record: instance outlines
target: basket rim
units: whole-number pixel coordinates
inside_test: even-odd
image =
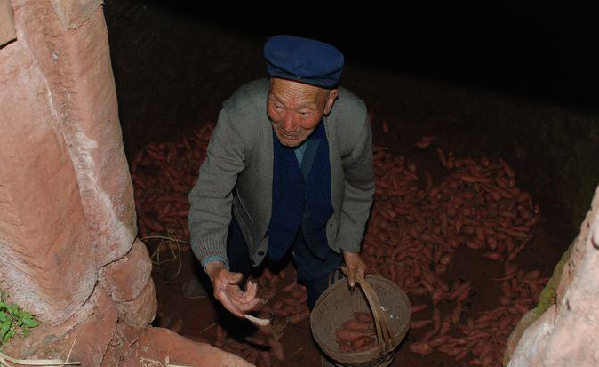
[[[321,350],[335,360],[341,363],[366,363],[374,360],[380,357],[379,349],[375,347],[366,351],[350,353],[342,353],[338,351],[323,347],[321,339],[315,331],[314,327],[316,311],[321,306],[325,299],[335,292],[341,287],[348,285],[342,281],[337,281],[327,289],[323,293],[319,298],[316,303],[313,310],[310,315],[310,323],[313,336]],[[404,302],[408,311],[406,323],[396,331],[393,336],[393,348],[396,348],[403,340],[409,329],[411,314],[411,304],[407,295],[399,286],[388,279],[380,275],[366,275],[365,279],[370,282],[377,283],[383,283],[398,293],[398,302]]]

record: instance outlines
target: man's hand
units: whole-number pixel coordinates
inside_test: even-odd
[[[260,299],[256,298],[257,288],[257,283],[247,282],[245,291],[241,290],[238,283],[243,279],[242,273],[233,273],[228,271],[223,262],[219,261],[215,261],[207,264],[206,271],[211,280],[214,292],[214,297],[220,301],[223,306],[233,314],[239,317],[243,317],[245,311],[249,311],[259,303]]]
[[[343,256],[345,261],[347,271],[345,275],[348,277],[348,282],[351,288],[355,286],[355,280],[357,275],[364,277],[366,269],[366,265],[361,258],[359,253],[350,252],[342,249]]]

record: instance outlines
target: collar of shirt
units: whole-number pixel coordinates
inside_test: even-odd
[[[298,147],[294,148],[294,152],[298,162],[298,165],[301,167],[304,154],[308,146],[308,141],[309,140],[305,141],[300,145]]]

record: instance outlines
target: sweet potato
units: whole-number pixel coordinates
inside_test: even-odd
[[[439,261],[439,263],[443,264],[444,265],[448,265],[452,262],[453,258],[453,254],[449,252],[444,255],[443,255]]]
[[[288,319],[289,322],[296,324],[309,317],[310,315],[310,311],[307,309],[297,314],[290,316]]]
[[[346,330],[361,331],[368,331],[373,330],[374,325],[373,322],[367,322],[355,321],[351,320],[346,322],[342,325],[342,329]]]
[[[371,314],[370,313],[362,312],[355,312],[354,315],[355,319],[361,322],[366,322],[368,323],[373,322],[373,319]]]
[[[434,328],[435,332],[439,331],[439,330],[441,326],[441,314],[439,309],[437,308],[436,307],[433,311],[433,315],[432,320],[434,324]]]
[[[445,342],[451,338],[449,335],[440,335],[428,341],[427,344],[429,344],[431,348],[436,348],[440,346],[445,343]]]
[[[291,296],[294,298],[292,299],[298,300],[302,299],[302,298],[305,293],[298,289],[294,289],[296,290],[291,291]]]
[[[439,331],[440,334],[443,335],[449,332],[451,328],[451,314],[446,314],[443,318],[441,326],[441,328]]]
[[[273,304],[272,309],[276,311],[277,311],[283,308],[284,304],[283,301],[282,301],[279,299]]]
[[[357,338],[350,342],[350,346],[354,349],[357,350],[361,350],[365,348],[363,347],[368,347],[373,345],[375,340],[374,336],[362,336]]]
[[[350,345],[346,342],[341,342],[337,340],[338,346],[339,344],[339,349],[341,353],[348,353],[353,352],[353,350]]]
[[[283,292],[288,292],[292,290],[298,284],[294,282],[293,282],[284,286],[282,289]]]
[[[463,175],[459,176],[460,180],[470,183],[483,183],[487,184],[492,182],[494,180],[493,179],[485,177],[474,176],[468,175]]]
[[[498,260],[502,258],[502,257],[501,253],[492,251],[490,251],[483,253],[482,256],[488,259],[494,260]]]
[[[410,329],[416,329],[421,328],[432,323],[432,320],[412,320],[410,324]]]
[[[483,344],[479,353],[479,356],[482,357],[486,356],[488,354],[492,351],[494,346],[493,345],[491,342],[486,342],[488,343]]]
[[[285,360],[284,351],[283,345],[277,340],[274,338],[272,338],[268,340],[268,342],[271,348],[271,354],[275,356],[275,358],[279,360],[279,361],[283,361]]]
[[[349,342],[363,336],[370,336],[374,335],[374,331],[367,331],[345,330],[341,329],[336,331],[337,340],[342,341],[347,341]]]
[[[413,314],[421,311],[427,308],[429,306],[426,304],[422,304],[420,305],[415,305],[411,306],[411,314]]]
[[[459,322],[462,310],[462,308],[461,304],[458,303],[458,304],[454,309],[452,312],[451,317],[451,322],[454,324],[458,324]]]
[[[444,352],[446,355],[453,356],[457,356],[462,350],[461,348],[454,346],[448,346]]]
[[[514,329],[510,326],[516,323],[519,319],[520,317],[516,315],[506,315],[501,317],[499,321],[497,326],[500,331],[506,330],[510,332]]]
[[[511,298],[504,295],[502,295],[499,299],[500,304],[506,306],[511,304],[512,302]]]
[[[530,280],[538,278],[540,276],[540,272],[538,270],[534,270],[525,274],[523,278],[525,280]]]
[[[271,367],[272,365],[270,354],[268,351],[260,351],[259,353],[259,357],[258,357],[260,362],[260,366],[265,367]]]
[[[280,300],[286,305],[298,306],[299,304],[298,300],[295,299],[290,297],[285,297]]]
[[[456,297],[459,301],[461,299],[465,299],[469,293],[471,288],[471,284],[469,281],[461,284],[458,288],[451,292],[449,299],[456,299]]]
[[[433,352],[433,350],[429,344],[425,342],[417,342],[410,344],[409,348],[413,353],[421,355],[427,355]]]

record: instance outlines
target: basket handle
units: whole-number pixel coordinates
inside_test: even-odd
[[[393,334],[390,328],[390,322],[388,313],[382,309],[377,295],[370,284],[360,275],[356,275],[356,283],[359,283],[368,301],[373,317],[377,333],[379,345],[379,352],[382,354],[386,354],[390,352],[394,349]]]

